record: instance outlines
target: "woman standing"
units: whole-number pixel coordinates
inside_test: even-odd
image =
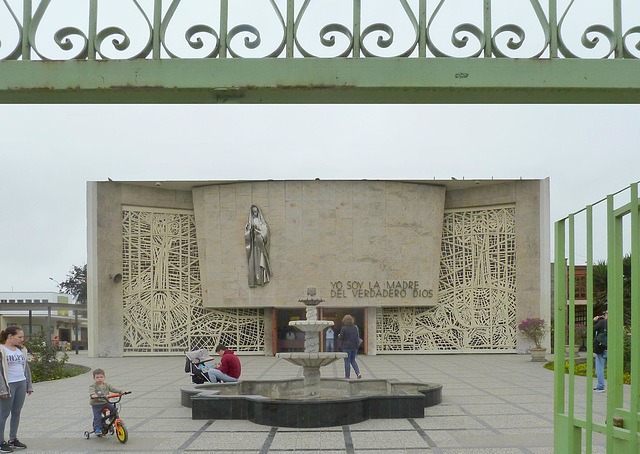
[[[27,353],[23,346],[24,338],[24,331],[16,326],[11,326],[0,332],[0,354],[1,358],[0,365],[0,432],[2,439],[0,446],[0,452],[11,452],[16,449],[23,449],[28,447],[17,439],[17,433],[20,420],[20,414],[26,395],[30,395],[33,391],[31,375],[27,359]],[[9,437],[7,442],[4,437],[6,421],[11,414]]]
[[[348,314],[343,317],[341,330],[338,338],[341,342],[341,348],[343,352],[347,353],[347,357],[344,358],[345,364],[345,379],[349,379],[351,367],[352,365],[358,379],[362,377],[359,371],[358,364],[356,360],[357,352],[360,343],[360,337],[359,330],[352,316]]]

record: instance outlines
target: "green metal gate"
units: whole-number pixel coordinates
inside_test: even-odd
[[[631,279],[631,369],[631,381],[629,386],[623,384],[623,345],[624,341],[623,296],[623,242],[631,247],[631,276],[638,276],[640,272],[640,233],[638,183],[634,183],[627,188],[609,196],[555,223],[555,265],[554,270],[555,286],[555,318],[554,361],[555,365],[554,444],[556,453],[592,453],[595,433],[606,435],[606,453],[640,453],[638,437],[640,382],[640,348],[638,336],[640,332],[640,278]],[[575,295],[576,237],[586,237],[587,293],[587,377],[593,376],[593,305],[594,301],[593,262],[594,241],[600,238],[594,238],[593,207],[606,201],[607,219],[606,227],[607,265],[607,303],[609,316],[608,329],[608,356],[606,390],[606,420],[594,419],[594,402],[591,378],[587,378],[586,393],[576,391],[581,382],[576,380],[574,369],[576,361],[574,349],[575,337]],[[559,329],[567,320],[569,345],[569,374],[565,377],[565,367],[564,330]],[[576,219],[577,215],[586,228],[576,236]],[[616,200],[629,194],[628,201],[617,206]],[[623,230],[623,220],[628,227]],[[576,415],[578,407],[581,415]]]

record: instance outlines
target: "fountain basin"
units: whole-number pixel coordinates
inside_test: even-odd
[[[320,385],[320,395],[312,398],[304,398],[304,384],[302,379],[284,380],[245,380],[234,383],[224,383],[195,385],[181,389],[182,405],[192,408],[192,419],[244,419],[260,424],[278,427],[291,427],[304,428],[338,426],[352,424],[370,419],[413,418],[424,418],[424,408],[439,404],[442,399],[442,385],[436,384],[405,382],[393,380],[364,379],[360,380],[322,379]]]
[[[290,353],[277,353],[276,355],[279,359],[283,359],[298,366],[309,367],[323,367],[337,360],[347,357],[347,353],[341,352],[321,352],[315,353],[294,352]]]
[[[290,321],[288,325],[298,329],[306,333],[318,333],[322,331],[326,328],[334,325],[333,321],[317,320],[298,320],[296,321]]]

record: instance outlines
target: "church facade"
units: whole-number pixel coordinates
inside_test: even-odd
[[[179,353],[223,344],[240,353],[265,354],[302,349],[302,339],[287,324],[305,317],[301,299],[311,286],[324,301],[319,307],[320,318],[334,321],[338,329],[345,314],[354,315],[364,340],[362,348],[365,354],[405,353],[508,352],[523,351],[529,346],[516,330],[522,318],[550,315],[549,180],[348,180],[88,182],[88,254],[89,354],[95,356],[150,355]]]

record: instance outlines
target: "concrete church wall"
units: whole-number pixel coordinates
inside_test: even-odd
[[[485,210],[494,207],[515,207],[516,285],[516,322],[531,315],[549,317],[549,253],[549,184],[548,180],[511,180],[470,182],[320,181],[203,182],[162,182],[160,187],[149,182],[89,182],[87,186],[88,213],[89,355],[94,356],[121,356],[123,352],[123,286],[108,276],[123,272],[123,213],[133,210],[180,213],[193,218],[198,270],[203,290],[196,292],[204,311],[239,310],[239,317],[254,307],[251,317],[264,317],[264,323],[258,335],[266,353],[270,353],[272,338],[270,323],[274,307],[295,307],[307,285],[315,285],[328,306],[366,307],[369,353],[376,353],[376,321],[382,309],[392,307],[423,310],[438,303],[442,223],[444,214],[467,210]],[[271,252],[274,268],[273,280],[262,287],[248,288],[243,233],[251,204],[256,204],[263,210],[272,232]],[[431,298],[374,298],[347,294],[343,299],[336,291],[339,280],[344,288],[351,281],[383,284],[394,281],[419,281],[420,288],[434,291]],[[522,352],[528,345],[518,337],[517,349]]]
[[[194,202],[201,268],[204,305],[208,307],[298,307],[307,286],[315,286],[327,306],[348,304],[355,307],[382,306],[417,306],[434,305],[437,300],[440,249],[445,188],[438,185],[377,181],[274,181],[204,186],[194,188]],[[252,203],[263,211],[271,233],[270,261],[273,277],[267,285],[250,288],[247,283],[247,262],[243,232]]]

